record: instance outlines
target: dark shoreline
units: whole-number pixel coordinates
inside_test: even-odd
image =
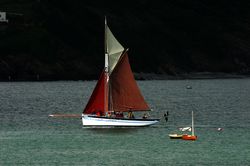
[[[250,78],[250,74],[227,73],[223,73],[201,72],[193,72],[195,73],[190,73],[171,75],[165,74],[145,73],[134,73],[134,76],[136,80],[185,80],[204,79],[241,79]],[[28,81],[33,82],[52,81],[85,81],[98,80],[98,75],[97,77],[93,76],[85,76],[77,78],[69,78],[71,79],[63,78],[42,78],[32,77],[32,76],[28,78],[12,78],[10,77],[6,79],[7,78],[0,78],[0,82],[24,82]]]
[[[177,80],[194,79],[237,79],[250,78],[250,74],[246,74],[224,73],[201,72],[196,72],[192,73],[189,73],[173,75],[162,74],[146,73],[134,73],[136,79],[139,80]]]

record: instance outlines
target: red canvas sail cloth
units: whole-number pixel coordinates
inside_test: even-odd
[[[104,95],[105,91],[104,89],[106,84],[106,75],[104,71],[103,71],[100,77],[92,94],[83,112],[85,114],[97,114],[95,113],[99,112],[104,115],[105,111],[105,106],[104,108],[105,102],[104,104],[105,93]]]
[[[111,90],[112,99],[113,103],[112,104],[114,111],[118,111],[125,112],[130,110],[137,111],[143,111],[148,110],[150,109],[148,105],[145,101],[134,78],[134,77],[129,63],[127,51],[121,58],[110,76],[110,80],[111,86],[110,90]]]

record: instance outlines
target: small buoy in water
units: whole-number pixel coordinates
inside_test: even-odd
[[[186,86],[186,89],[192,89],[192,86],[188,86],[190,85]]]
[[[222,128],[217,128],[218,131],[222,131]]]

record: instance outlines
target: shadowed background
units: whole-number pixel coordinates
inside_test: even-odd
[[[76,0],[72,1],[64,0],[0,0],[0,12],[7,12],[8,23],[0,23],[0,80],[76,80],[97,79],[104,65],[104,16],[107,16],[109,26],[122,45],[129,48],[130,61],[133,71],[137,73],[146,73],[165,74],[176,76],[184,73],[205,72],[217,73],[250,74],[250,39],[249,2],[221,0],[217,1],[197,0],[188,1],[182,0],[152,1],[148,0],[128,1],[118,1]]]

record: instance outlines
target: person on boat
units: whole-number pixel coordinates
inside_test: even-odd
[[[96,114],[96,116],[102,116],[102,112],[101,111],[97,111]]]
[[[131,110],[130,112],[129,110],[128,115],[129,120],[130,119],[134,119],[135,118]]]
[[[169,114],[167,110],[167,113],[164,113],[164,117],[166,122],[168,121],[168,118]]]
[[[115,117],[118,118],[123,118],[124,116],[122,112],[115,112]]]
[[[145,119],[149,118],[148,117],[148,114],[146,113],[145,112],[142,118]]]
[[[97,111],[96,116],[100,116],[100,112],[98,112]]]
[[[110,117],[112,116],[110,111],[109,113],[108,111],[107,116]]]

